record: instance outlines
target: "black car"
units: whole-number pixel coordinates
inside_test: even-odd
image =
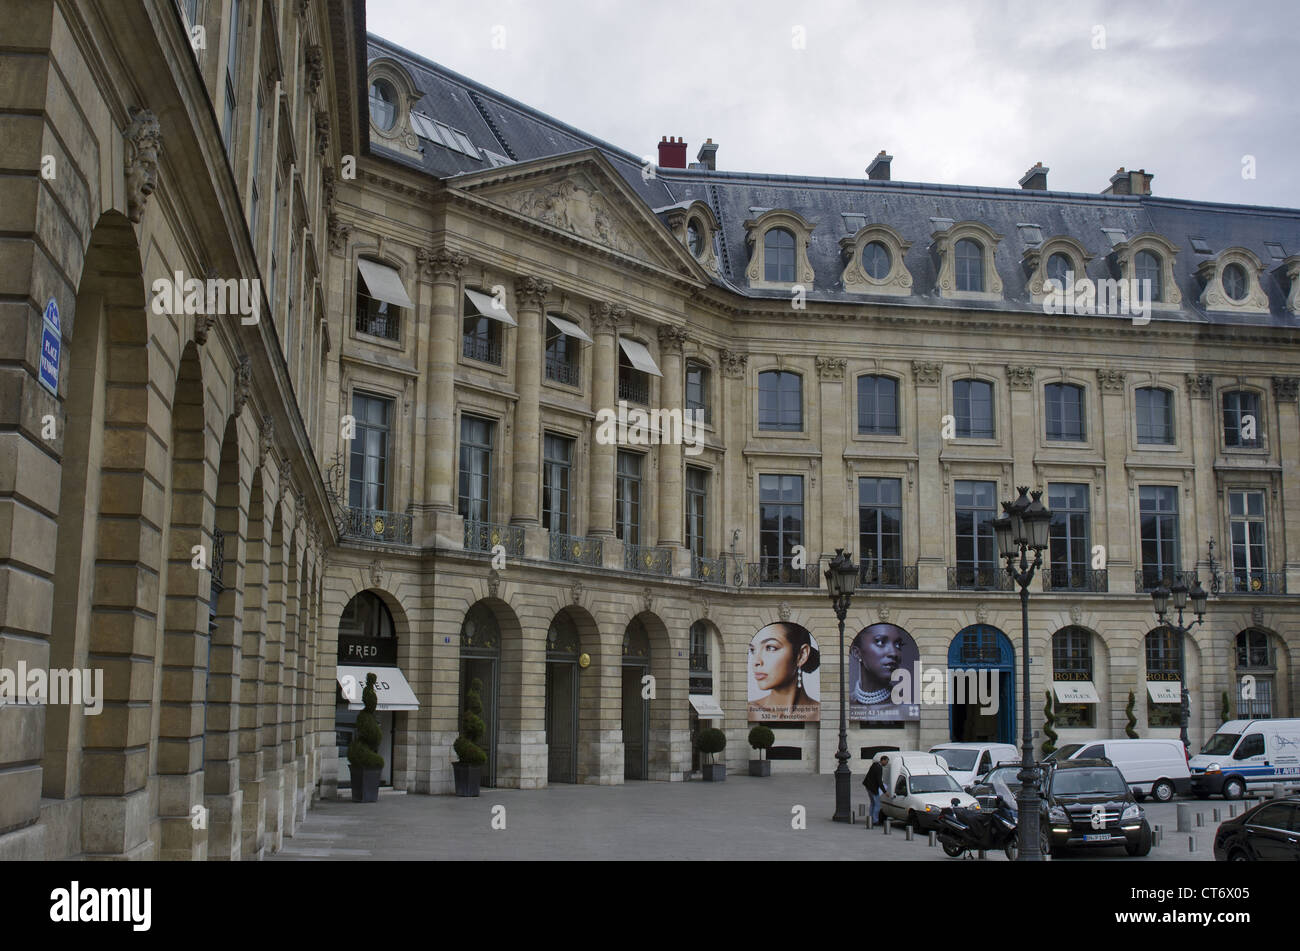
[[[1245,811],[1242,815],[1222,822],[1216,831],[1213,850],[1216,861],[1300,860],[1300,796],[1294,795],[1279,799],[1269,800]]]
[[[999,764],[978,778],[967,790],[979,803],[982,809],[992,810],[997,805],[997,796],[993,787],[994,780],[1000,778],[1014,795],[1018,793],[1020,786],[1018,775],[1021,768],[1019,764]]]
[[[1114,846],[1123,845],[1131,856],[1147,856],[1152,846],[1152,831],[1142,808],[1135,800],[1121,772],[1106,759],[1056,761],[1046,765],[1042,779],[1041,829],[1043,838],[1053,852],[1072,847]]]

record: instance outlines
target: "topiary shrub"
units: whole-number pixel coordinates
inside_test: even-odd
[[[466,707],[462,717],[461,735],[454,741],[454,750],[459,762],[469,765],[483,766],[487,759],[487,753],[478,745],[487,730],[481,715],[483,711],[481,696],[482,684],[480,679],[476,678],[472,680],[466,696]]]
[[[1056,751],[1056,741],[1060,735],[1052,728],[1057,719],[1054,713],[1053,694],[1049,689],[1046,693],[1046,701],[1044,709],[1045,720],[1043,731],[1046,738],[1040,748],[1046,756]]]
[[[701,731],[696,742],[697,747],[701,752],[709,755],[711,765],[714,761],[713,756],[723,750],[726,744],[726,735],[722,730],[715,728],[710,728]]]
[[[385,761],[378,751],[382,738],[382,734],[375,713],[377,705],[377,695],[375,690],[376,674],[370,672],[362,695],[364,710],[358,714],[354,737],[347,749],[347,757],[350,765],[359,769],[382,769]]]
[[[1220,715],[1221,723],[1226,722],[1232,719],[1229,700],[1229,695],[1227,691],[1223,691]]]
[[[764,759],[766,751],[774,744],[775,736],[771,729],[761,724],[750,729],[748,736],[748,742],[751,748],[758,750],[760,760]]]
[[[1130,690],[1125,710],[1127,718],[1127,723],[1125,727],[1125,733],[1130,738],[1140,738],[1136,729],[1137,719],[1135,713],[1135,707],[1136,701],[1134,692]]]

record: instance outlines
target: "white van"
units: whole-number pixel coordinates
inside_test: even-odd
[[[950,773],[964,789],[969,787],[980,777],[997,765],[1010,762],[1020,763],[1022,753],[1012,744],[980,742],[950,742],[931,747],[929,753],[940,756]]]
[[[1205,745],[1201,752],[1190,759],[1192,790],[1199,798],[1219,793],[1226,799],[1238,799],[1251,787],[1268,786],[1275,783],[1300,783],[1300,719],[1265,719],[1261,720],[1234,720],[1223,723]]]
[[[889,762],[884,765],[883,779],[885,790],[881,797],[881,815],[903,820],[918,828],[932,828],[936,826],[938,813],[957,799],[960,806],[979,809],[978,801],[964,791],[936,755],[919,752],[882,752],[874,758],[877,762],[883,756],[889,756]]]
[[[1191,772],[1183,743],[1176,739],[1105,739],[1065,745],[1054,756],[1056,760],[1106,758],[1119,769],[1137,800],[1142,802],[1148,795],[1160,802],[1169,802],[1176,793],[1187,795],[1191,790]]]

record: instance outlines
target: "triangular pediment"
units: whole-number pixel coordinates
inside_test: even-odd
[[[448,187],[516,215],[542,227],[582,239],[616,253],[668,272],[708,280],[699,266],[650,209],[597,150],[591,149],[454,177],[447,182]]]

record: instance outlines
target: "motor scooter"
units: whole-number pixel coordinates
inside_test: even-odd
[[[959,800],[954,798],[951,806],[942,809],[939,816],[938,838],[946,854],[953,858],[968,852],[1003,850],[1009,860],[1015,861],[1018,853],[1017,818],[1015,803],[1008,790],[1003,789],[998,791],[997,805],[991,810],[978,810],[959,806]]]

